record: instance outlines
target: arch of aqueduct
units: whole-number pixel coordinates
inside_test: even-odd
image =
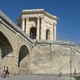
[[[20,17],[16,20],[18,20],[18,25],[17,25],[10,19],[1,11],[0,12],[0,72],[2,71],[4,66],[9,66],[10,72],[13,74],[25,74],[23,73],[32,74],[58,74],[59,67],[60,68],[62,68],[63,72],[63,74],[68,74],[73,73],[75,67],[77,69],[77,73],[79,73],[80,69],[80,47],[75,44],[74,42],[64,41],[60,41],[56,40],[56,33],[57,17],[50,14],[44,10],[42,9],[34,9],[32,10],[24,10],[22,11]]]

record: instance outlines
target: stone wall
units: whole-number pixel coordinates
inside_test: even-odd
[[[80,74],[80,47],[75,44],[75,43],[67,41],[59,41],[43,40],[38,40],[40,41],[30,39],[21,29],[17,26],[4,14],[0,11],[0,72],[2,72],[4,66],[8,66],[11,74],[23,73],[32,74],[58,74],[59,72],[59,68],[63,68],[62,69],[63,74],[69,74],[74,72],[74,68],[76,68],[78,74],[79,72]],[[4,57],[1,56],[3,55]],[[10,49],[12,50],[9,50]],[[9,54],[6,54],[7,53]]]
[[[32,48],[31,59],[31,65],[32,73],[35,74],[58,74],[59,72],[59,68],[63,68],[62,69],[63,74],[70,74],[71,71],[73,73],[74,72],[74,68],[78,69],[77,70],[77,73],[79,73],[80,67],[80,63],[79,61],[80,57],[80,53],[79,51],[80,47],[76,46],[76,44],[71,42],[65,41],[57,41],[53,42],[45,41],[40,41]]]

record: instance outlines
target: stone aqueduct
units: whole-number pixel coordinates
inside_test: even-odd
[[[78,69],[77,70],[77,73],[79,73],[80,69],[80,47],[75,44],[74,42],[64,41],[59,41],[55,40],[57,41],[49,40],[33,40],[26,34],[22,31],[20,27],[19,27],[15,24],[1,11],[0,12],[0,72],[2,72],[4,66],[8,66],[11,73],[14,74],[20,74],[18,73],[25,74],[23,73],[30,74],[58,74],[59,67],[60,68],[62,68],[63,74],[69,74],[74,72],[74,68]]]

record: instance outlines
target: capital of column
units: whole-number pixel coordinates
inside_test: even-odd
[[[41,16],[41,26],[43,26],[44,20],[44,16]]]
[[[26,26],[28,26],[29,17],[27,17],[26,20]]]
[[[21,18],[23,22],[25,19],[28,20],[30,18],[28,17],[23,17]]]
[[[56,23],[53,23],[53,27],[57,26],[56,25]]]
[[[28,18],[30,17],[26,17],[26,20],[30,19]]]
[[[42,19],[44,19],[44,16],[39,17]]]

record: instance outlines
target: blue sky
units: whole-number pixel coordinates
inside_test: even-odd
[[[78,44],[79,46],[80,44],[80,0],[2,0],[0,3],[0,8],[11,20],[17,24],[16,20],[19,16],[21,11],[25,9],[42,9],[42,8],[51,14],[57,16],[59,18],[57,26],[57,40],[73,41],[74,42]]]

